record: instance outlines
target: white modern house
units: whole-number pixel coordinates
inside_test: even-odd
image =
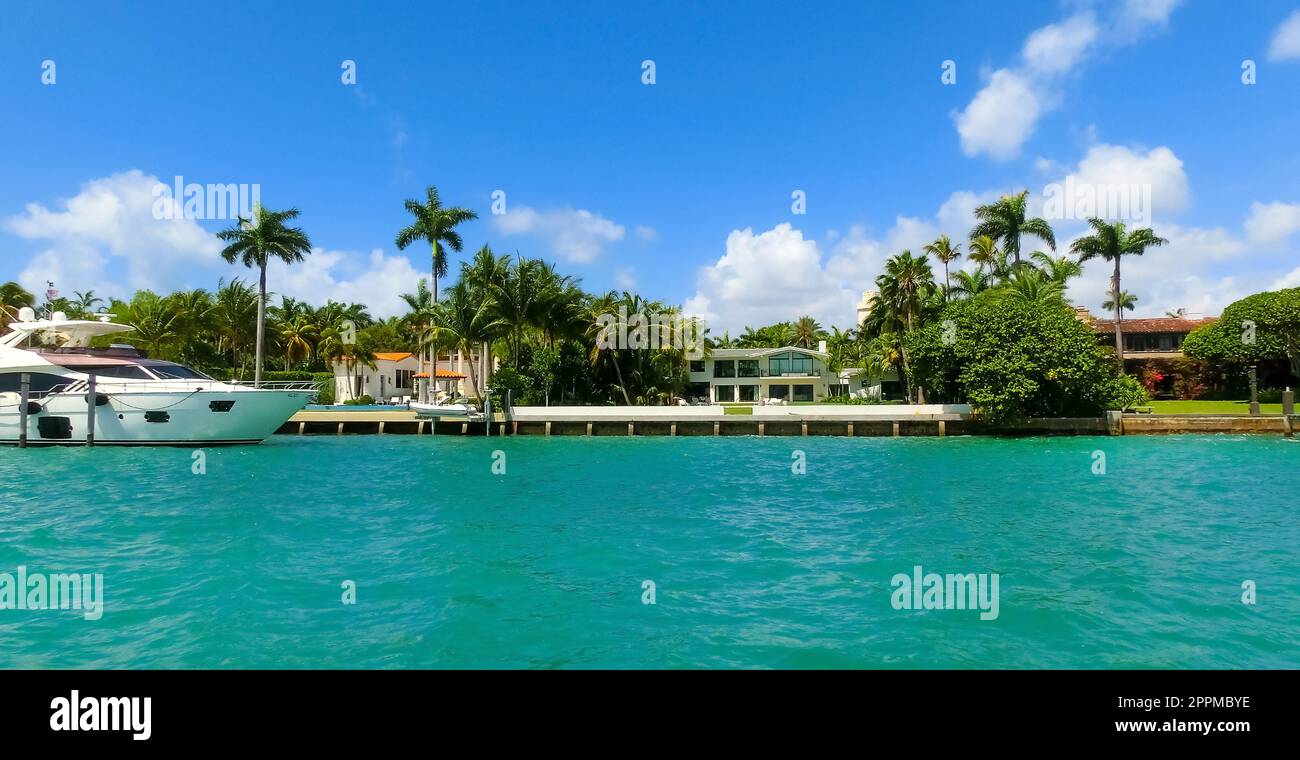
[[[727,403],[756,404],[821,402],[832,396],[848,395],[879,398],[886,394],[892,378],[871,378],[861,369],[851,368],[831,372],[825,341],[821,341],[817,350],[797,347],[738,349],[713,349],[706,358],[690,361],[689,383],[683,395],[690,403]]]

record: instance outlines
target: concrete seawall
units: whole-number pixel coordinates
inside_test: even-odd
[[[970,417],[968,410],[947,406],[932,405],[927,407],[859,407],[855,408],[797,407],[755,408],[753,414],[724,414],[717,407],[655,408],[603,407],[545,407],[517,408],[509,418],[498,413],[490,424],[490,435],[689,436],[827,436],[862,437],[982,435],[1023,436],[1054,435],[1112,435],[1202,433],[1291,435],[1300,428],[1300,416],[1192,415],[1124,415],[1113,418],[1035,418],[1013,426],[994,426]],[[489,423],[443,418],[436,422],[406,410],[366,410],[358,411],[302,410],[276,431],[281,434],[327,434],[488,435]]]

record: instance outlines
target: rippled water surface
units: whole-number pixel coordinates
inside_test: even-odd
[[[261,446],[207,450],[205,474],[193,474],[192,451],[180,449],[0,449],[0,571],[103,573],[105,609],[97,622],[74,611],[0,609],[0,667],[1012,667],[1300,667],[1300,442],[1268,437],[1193,436],[1102,438],[480,438],[380,436],[276,437]],[[985,622],[971,610],[894,610],[890,579],[917,566],[938,573],[999,573],[999,617]],[[1243,581],[1256,583],[1257,605],[1242,604]],[[341,603],[346,580],[356,582],[356,605]],[[806,475],[791,472],[795,449],[806,456]],[[494,450],[504,451],[506,475],[493,474]],[[656,604],[643,604],[643,582],[653,581]],[[1105,454],[1105,474],[1095,474],[1096,450]]]

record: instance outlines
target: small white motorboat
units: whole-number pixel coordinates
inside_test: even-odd
[[[450,403],[446,402],[438,404],[426,403],[413,401],[409,403],[409,408],[417,413],[421,417],[448,418],[461,418],[471,420],[483,419],[483,415],[468,403]]]

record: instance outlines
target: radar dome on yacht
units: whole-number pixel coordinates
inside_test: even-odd
[[[23,322],[29,322],[35,320],[35,311],[30,307],[23,306],[25,307],[20,308],[18,312],[18,321]]]
[[[51,316],[51,321],[66,321],[67,317],[65,312],[59,311],[55,311]]]

